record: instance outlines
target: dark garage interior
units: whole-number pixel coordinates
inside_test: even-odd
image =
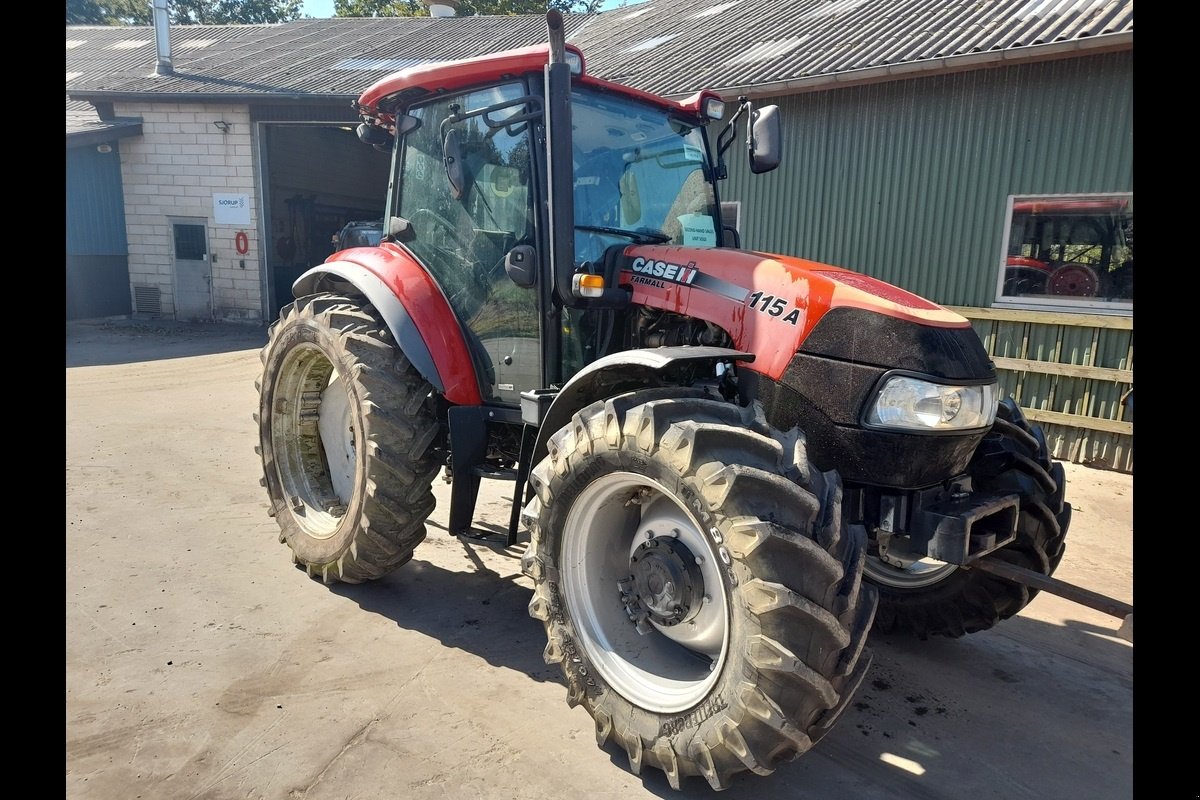
[[[358,140],[352,124],[320,124],[264,123],[262,143],[266,170],[265,191],[268,273],[271,283],[271,319],[291,298],[290,286],[295,279],[310,267],[320,263],[335,250],[332,241],[340,229],[350,221],[381,219],[386,200],[390,154],[380,152]]]

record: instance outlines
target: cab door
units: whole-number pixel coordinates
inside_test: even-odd
[[[422,124],[403,139],[398,214],[410,222],[416,236],[405,244],[436,277],[473,345],[484,400],[519,405],[521,392],[544,386],[538,289],[519,287],[508,278],[503,262],[512,247],[535,244],[531,151],[528,120],[504,125],[505,120],[524,114],[527,105],[517,101],[526,94],[522,83],[510,83],[438,100],[409,110]],[[473,111],[499,105],[503,107],[494,113],[471,115]]]

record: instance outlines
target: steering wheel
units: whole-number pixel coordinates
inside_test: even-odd
[[[427,218],[437,227],[443,230],[447,239],[451,240],[460,250],[463,255],[471,252],[470,244],[462,239],[456,226],[436,212],[425,208],[421,208],[414,211],[408,220],[420,230],[420,219]]]

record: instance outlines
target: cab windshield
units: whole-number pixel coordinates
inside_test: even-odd
[[[710,177],[702,128],[693,122],[672,117],[662,109],[624,97],[581,88],[573,91],[572,103],[576,260],[596,260],[607,246],[621,242],[652,242],[709,247],[718,245],[715,195]]]

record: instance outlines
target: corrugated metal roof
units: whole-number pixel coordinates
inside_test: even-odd
[[[963,55],[1014,50],[1053,43],[1076,42],[1112,34],[1133,33],[1133,0],[795,0],[743,0],[732,6],[728,0],[649,0],[635,19],[623,12],[608,12],[599,16],[571,38],[586,54],[590,72],[661,94],[680,95],[702,88],[739,89]],[[675,36],[650,50],[634,49],[640,41],[671,34]]]
[[[139,120],[117,119],[106,121],[100,119],[96,110],[91,103],[84,101],[73,101],[69,99],[66,102],[66,135],[68,139],[82,135],[136,127],[140,125]]]
[[[972,54],[1025,50],[1041,45],[1077,42],[1115,35],[1132,36],[1133,0],[698,0],[650,0],[642,5],[589,15],[566,15],[567,38],[584,51],[590,73],[664,95],[686,94],[700,88],[737,89]],[[152,27],[67,27],[67,91],[145,92],[250,95],[355,95],[398,65],[465,57],[543,42],[546,36],[544,16],[446,18],[310,19],[275,25],[227,26],[175,26],[171,31],[175,75],[156,77]]]
[[[454,18],[311,19],[276,25],[224,26],[176,26],[171,29],[173,76],[155,76],[156,53],[152,27],[67,27],[67,73],[67,90],[248,95],[322,95],[355,96],[377,79],[408,65],[467,57],[539,43],[547,38],[544,16],[458,17]],[[582,24],[583,17],[568,19],[568,32]],[[128,42],[141,42],[144,46],[128,47]]]

